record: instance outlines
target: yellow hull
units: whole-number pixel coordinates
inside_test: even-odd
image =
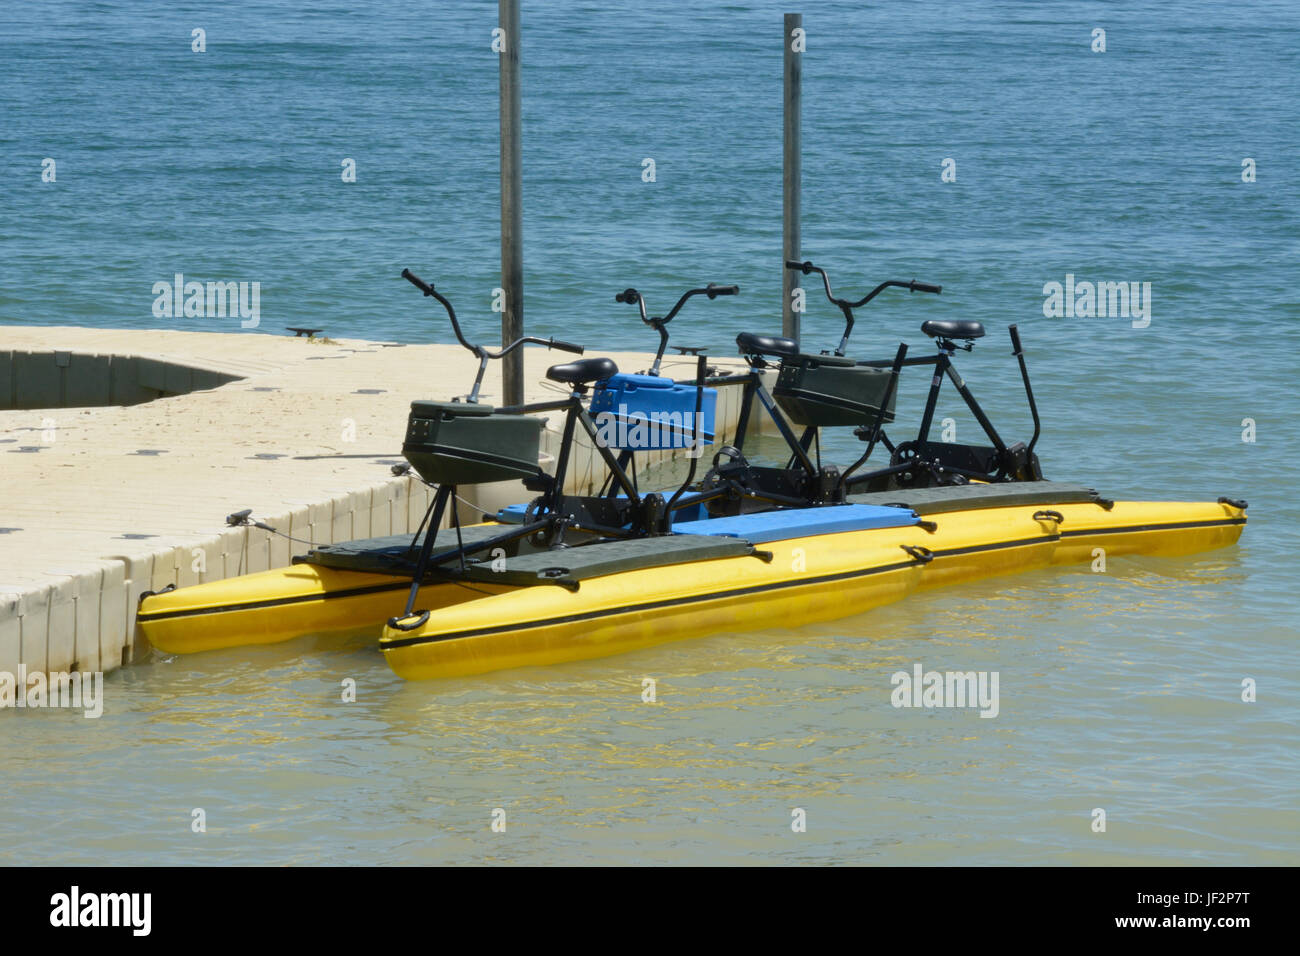
[[[879,529],[788,540],[762,545],[774,558],[766,563],[755,557],[734,557],[669,567],[624,572],[583,581],[576,593],[557,586],[511,588],[451,605],[417,604],[434,610],[423,627],[407,632],[385,627],[379,643],[393,671],[408,680],[463,676],[519,666],[542,665],[600,657],[712,632],[769,626],[773,621],[817,622],[843,617],[901,599],[912,592],[998,574],[1093,561],[1098,548],[1109,558],[1131,554],[1179,555],[1223,547],[1238,541],[1246,519],[1240,508],[1216,503],[1118,502],[1108,511],[1093,503],[1048,506],[1064,518],[1059,524],[1037,507],[994,508],[934,515],[934,532],[918,527]],[[926,550],[933,558],[925,563],[902,549],[904,545]]]
[[[305,635],[378,633],[386,620],[403,612],[411,584],[409,578],[331,569],[302,564],[152,595],[143,600],[136,620],[144,637],[155,647],[167,653],[188,653],[250,645],[277,643]],[[418,606],[441,608],[477,598],[499,589],[477,585],[470,587],[454,583],[434,583],[421,588]]]

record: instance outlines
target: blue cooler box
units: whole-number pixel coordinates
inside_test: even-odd
[[[619,373],[599,384],[592,394],[589,411],[598,429],[598,434],[610,448],[636,450],[686,448],[691,446],[698,389],[692,385],[677,384],[670,379],[655,376]],[[711,444],[714,436],[717,393],[715,389],[704,388],[701,406],[700,439],[703,444]]]

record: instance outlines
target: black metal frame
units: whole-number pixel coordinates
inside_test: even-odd
[[[1040,424],[1017,327],[1010,327],[1014,355],[1018,358],[1022,379],[1035,423],[1034,435],[1028,447],[1021,443],[1008,445],[998,432],[953,364],[952,357],[957,349],[971,350],[972,342],[960,346],[952,338],[938,337],[936,354],[927,357],[905,358],[906,346],[902,345],[894,361],[864,361],[857,364],[872,367],[891,367],[895,381],[903,367],[934,365],[934,373],[916,438],[895,446],[885,437],[880,419],[864,437],[868,442],[868,452],[845,474],[844,483],[848,489],[894,475],[906,475],[914,483],[917,471],[928,471],[932,480],[945,483],[954,475],[967,479],[990,480],[1041,480],[1042,476],[1033,453],[1040,431]],[[945,378],[951,381],[991,443],[991,448],[930,441],[930,433],[940,391]],[[891,451],[891,465],[862,475],[851,475],[870,455],[877,439]],[[964,467],[959,462],[981,461],[987,465],[981,468]]]
[[[859,366],[891,369],[892,375],[884,401],[872,427],[859,426],[856,433],[867,442],[866,452],[841,476],[836,495],[841,496],[845,490],[900,476],[909,484],[918,481],[918,472],[926,471],[928,480],[941,483],[974,478],[981,480],[1042,480],[1042,473],[1033,451],[1040,433],[1040,421],[1017,328],[1014,324],[1009,331],[1034,423],[1034,434],[1027,446],[1022,443],[1006,444],[956,369],[951,358],[958,348],[970,351],[974,341],[936,335],[937,352],[933,356],[906,358],[907,346],[902,344],[893,360],[858,361]],[[885,409],[896,391],[898,378],[903,367],[934,365],[934,372],[917,438],[895,446],[883,432]],[[945,377],[951,381],[991,442],[990,447],[931,442],[929,438],[940,390]],[[821,277],[827,299],[840,309],[847,324],[834,354],[843,357],[855,322],[853,310],[870,302],[886,288],[895,287],[938,294],[943,287],[923,282],[891,280],[881,283],[859,300],[852,301],[834,296],[827,272],[810,261],[786,261],[786,268]],[[891,452],[890,466],[862,474],[854,474],[868,459],[878,442]]]

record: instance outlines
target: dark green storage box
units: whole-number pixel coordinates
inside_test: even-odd
[[[772,394],[785,415],[797,425],[824,427],[866,425],[874,423],[889,386],[892,370],[856,365],[852,358],[827,355],[800,355],[783,359]],[[894,422],[895,394],[890,394],[883,422]]]
[[[527,415],[497,414],[492,406],[468,403],[416,401],[412,403],[402,454],[425,480],[435,484],[469,484],[523,479],[537,474],[542,420]]]

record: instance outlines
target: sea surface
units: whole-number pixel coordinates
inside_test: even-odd
[[[885,278],[942,283],[941,297],[891,290],[860,312],[852,351],[891,358],[900,339],[923,351],[923,319],[979,319],[989,333],[958,365],[1004,434],[1027,439],[1031,427],[1006,328],[1020,325],[1044,425],[1038,449],[1048,477],[1089,482],[1112,497],[1247,498],[1252,519],[1239,546],[1188,558],[1113,560],[1104,575],[1083,567],[980,581],[813,627],[793,619],[592,662],[415,685],[393,677],[371,642],[305,638],[280,646],[151,660],[107,676],[102,718],[63,712],[0,712],[0,863],[139,864],[491,863],[1300,864],[1300,655],[1296,644],[1297,412],[1295,333],[1300,315],[1300,5],[1174,3],[818,3],[805,6],[803,254],[828,269],[837,292],[861,294]],[[473,339],[496,336],[491,290],[499,284],[496,4],[43,2],[0,7],[0,324],[192,329],[258,335],[309,324],[335,337],[450,342],[442,315],[397,276],[407,266],[452,297]],[[731,355],[737,330],[780,331],[782,17],[786,4],[523,2],[525,325],[600,349],[652,349],[655,337],[613,293],[635,285],[661,314],[684,288],[712,281],[739,284],[739,298],[692,302],[672,324],[673,341]],[[998,672],[1000,713],[891,707],[892,673],[924,669]],[[261,327],[244,331],[236,318],[156,318],[154,283],[186,279],[260,282]],[[1044,315],[1045,284],[1075,281],[1150,283],[1147,316]],[[802,332],[807,348],[834,346],[839,314],[812,289]],[[977,428],[949,391],[938,412],[969,442]],[[916,416],[926,382],[913,375],[900,397],[900,417]],[[841,438],[829,450],[847,460],[859,446]],[[657,703],[642,702],[643,679],[655,679]]]

